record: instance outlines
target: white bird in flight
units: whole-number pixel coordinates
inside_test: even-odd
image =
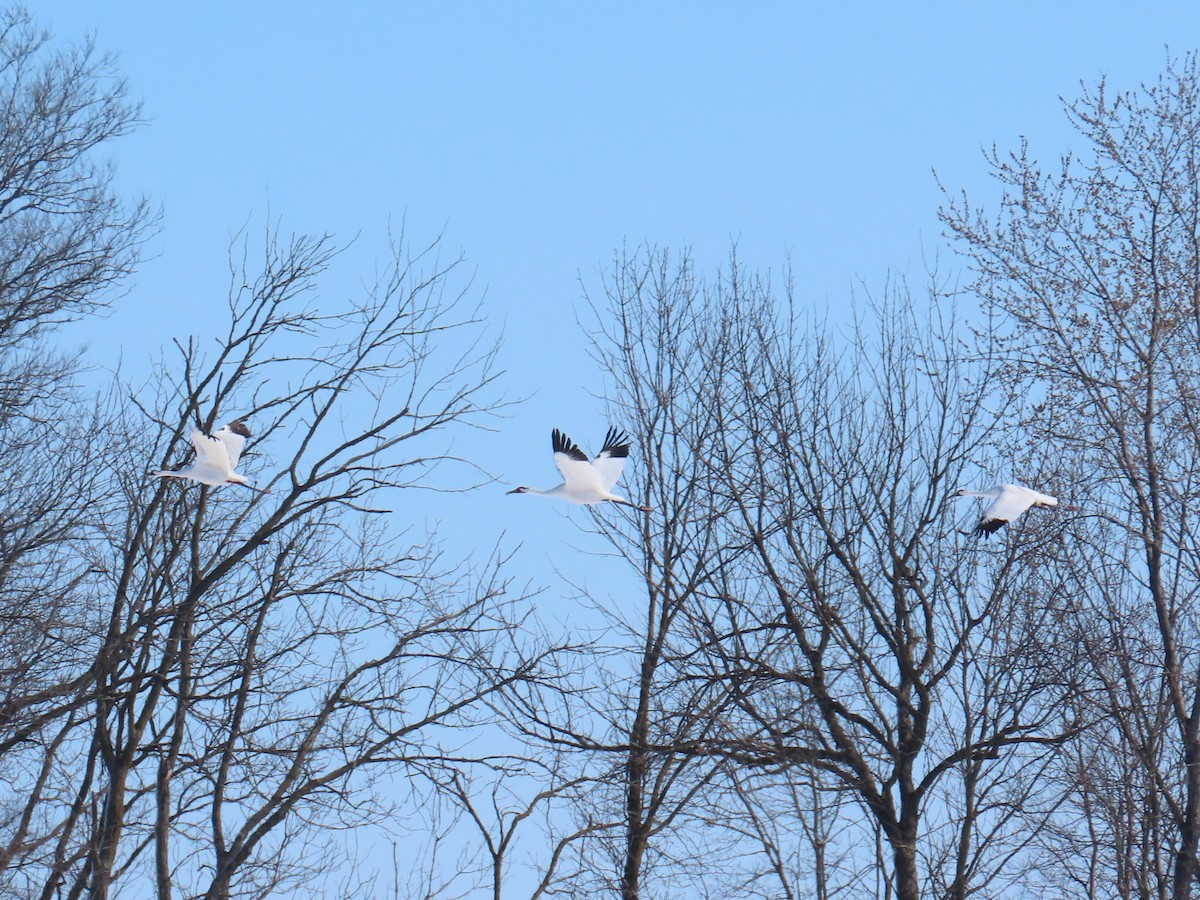
[[[520,485],[508,494],[531,494],[560,498],[576,504],[591,505],[608,502],[629,506],[644,512],[651,512],[651,507],[639,505],[610,492],[624,469],[629,450],[629,439],[615,428],[610,427],[600,452],[592,460],[568,437],[557,429],[552,431],[552,445],[555,463],[565,481],[547,491]]]
[[[979,523],[972,532],[964,531],[960,533],[986,537],[994,533],[1032,507],[1060,507],[1058,500],[1054,497],[1014,484],[1000,484],[983,491],[958,490],[953,497],[979,497],[993,500],[984,509]],[[1078,510],[1078,507],[1062,505],[1061,509]]]
[[[247,438],[252,435],[249,429],[242,420],[236,420],[226,425],[213,435],[207,435],[199,430],[192,431],[191,440],[197,457],[193,463],[178,470],[153,472],[155,476],[188,479],[208,485],[238,484],[256,491],[267,492],[249,484],[246,478],[235,471]]]

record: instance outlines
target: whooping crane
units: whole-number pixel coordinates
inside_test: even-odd
[[[560,498],[576,504],[592,505],[607,502],[629,506],[644,512],[651,512],[651,507],[638,505],[611,492],[625,465],[629,450],[629,439],[615,428],[610,427],[600,452],[592,460],[568,437],[557,429],[552,430],[552,445],[555,463],[565,481],[547,491],[520,485],[508,494],[531,494]]]
[[[235,471],[247,438],[252,435],[244,421],[236,420],[224,426],[213,435],[207,435],[199,430],[192,431],[191,440],[197,457],[193,463],[179,470],[153,472],[155,476],[188,479],[207,485],[237,484],[261,492],[268,491],[250,485],[246,478]]]
[[[983,491],[973,491],[962,489],[956,491],[953,497],[979,497],[993,500],[984,508],[979,523],[972,532],[964,531],[960,533],[986,537],[994,533],[1032,507],[1060,507],[1058,500],[1054,497],[1014,484],[1000,484]],[[1078,510],[1078,507],[1062,505],[1061,509]]]

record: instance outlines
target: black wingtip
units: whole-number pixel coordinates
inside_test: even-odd
[[[600,456],[605,454],[614,458],[627,458],[630,450],[630,438],[617,428],[610,426],[603,445],[600,451]]]
[[[571,459],[583,462],[587,462],[588,458],[584,452],[568,437],[556,428],[552,432],[552,448],[555,453],[564,453]]]
[[[1001,519],[989,519],[981,521],[974,531],[975,535],[981,537],[987,537],[994,533],[1007,524],[1007,520]]]
[[[253,435],[250,430],[243,420],[238,419],[229,423],[226,427],[228,427],[230,431],[245,438],[249,438]]]

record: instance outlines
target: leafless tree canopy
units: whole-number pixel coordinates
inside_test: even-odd
[[[1008,157],[994,154],[989,163],[1006,192],[999,211],[989,217],[959,198],[949,200],[942,214],[977,274],[974,290],[1008,325],[1001,347],[1008,380],[1033,396],[1023,424],[1031,439],[1060,447],[1063,469],[1092,514],[1071,547],[1072,624],[1085,664],[1079,702],[1094,721],[1061,777],[1074,789],[1075,824],[1063,830],[1071,880],[1100,894],[1111,884],[1125,896],[1191,896],[1195,886],[1200,810],[1200,677],[1196,618],[1196,506],[1198,465],[1196,378],[1200,368],[1200,255],[1197,251],[1200,187],[1197,178],[1200,80],[1194,55],[1172,62],[1158,82],[1138,92],[1113,94],[1103,82],[1068,106],[1068,115],[1090,152],[1043,171],[1026,147]]]
[[[679,842],[707,841],[715,846],[691,874],[719,895],[858,896],[885,885],[899,897],[999,890],[1035,870],[1032,837],[1042,832],[1055,800],[1030,789],[1076,726],[1060,704],[1069,693],[1055,669],[1067,648],[1055,639],[1066,594],[1055,584],[1062,529],[1040,521],[1018,531],[1021,539],[986,551],[957,532],[950,495],[992,457],[1002,411],[1014,398],[993,385],[994,359],[970,360],[957,323],[936,301],[918,304],[903,284],[891,285],[846,330],[802,319],[794,311],[792,287],[744,270],[735,258],[712,280],[697,274],[690,258],[651,250],[619,257],[597,320],[616,324],[597,337],[598,354],[615,379],[621,414],[646,439],[637,495],[656,506],[655,523],[643,532],[612,532],[619,546],[637,546],[651,608],[671,612],[651,622],[652,642],[636,644],[645,690],[627,700],[628,741],[607,751],[628,757],[624,884],[685,882],[687,868],[671,848]],[[631,839],[638,825],[654,839],[639,849]],[[673,860],[666,872],[649,864],[662,854]]]
[[[381,269],[354,297],[332,288],[345,253],[330,235],[291,235],[277,222],[231,241],[228,290],[215,333],[176,336],[143,384],[119,378],[91,393],[54,340],[65,324],[100,314],[127,289],[154,219],[146,202],[115,195],[108,148],[140,123],[116,65],[89,42],[64,47],[18,9],[0,17],[0,804],[0,894],[21,898],[349,896],[972,898],[976,897],[1190,898],[1200,876],[1200,635],[1196,507],[1200,493],[1200,81],[1195,55],[1172,61],[1156,84],[1116,95],[1102,82],[1066,107],[1082,147],[1048,167],[1026,146],[986,157],[1002,197],[986,210],[949,189],[940,215],[968,274],[953,293],[935,272],[919,291],[900,278],[860,293],[846,316],[810,314],[798,274],[752,271],[734,253],[719,270],[654,246],[620,252],[584,299],[595,315],[590,344],[615,423],[636,437],[623,491],[653,512],[597,507],[586,525],[608,541],[613,580],[591,596],[590,630],[539,621],[501,546],[458,560],[404,513],[414,490],[467,490],[488,477],[451,451],[455,436],[503,407],[498,352],[459,256],[395,233]],[[211,433],[237,418],[253,431],[238,467],[254,490],[154,477],[191,460],[193,431]],[[1061,498],[1059,510],[1032,510],[985,542],[969,534],[978,509],[953,493],[1018,480]]]
[[[390,512],[413,487],[468,485],[479,477],[469,468],[434,478],[434,467],[452,464],[443,432],[478,420],[497,404],[493,346],[485,340],[459,259],[395,236],[390,267],[355,301],[339,305],[321,297],[321,282],[340,250],[329,237],[281,236],[275,228],[234,242],[223,332],[176,342],[148,386],[116,382],[104,397],[90,399],[71,386],[72,362],[45,357],[42,344],[55,325],[100,309],[134,265],[147,213],[116,200],[95,150],[135,125],[137,114],[110,62],[88,47],[56,53],[22,13],[12,13],[0,41],[6,107],[0,171],[0,361],[5,365],[3,523],[0,527],[0,634],[3,645],[0,748],[6,779],[0,802],[4,894],[33,897],[100,897],[126,892],[209,897],[260,896],[305,885],[375,896],[371,869],[349,867],[359,825],[390,824],[395,810],[420,808],[436,774],[466,758],[465,737],[491,719],[496,697],[540,672],[541,644],[518,628],[526,611],[507,587],[500,555],[465,563],[444,557],[435,535],[411,534]],[[240,467],[264,493],[203,486],[148,474],[187,461],[193,428],[210,433],[232,418],[243,418],[254,432]]]
[[[240,249],[228,305],[228,329],[210,355],[190,340],[163,359],[153,393],[128,387],[129,402],[112,400],[82,440],[104,443],[102,466],[78,523],[81,563],[66,571],[31,553],[13,565],[20,578],[43,577],[62,599],[50,619],[43,604],[24,606],[28,626],[48,648],[44,673],[28,663],[12,673],[3,744],[13,781],[7,842],[12,890],[28,895],[105,896],[123,880],[154,884],[159,895],[224,897],[266,893],[337,872],[338,845],[321,835],[383,820],[420,792],[405,782],[441,769],[450,754],[438,734],[473,728],[488,717],[488,699],[538,672],[536,640],[517,640],[520,612],[507,592],[498,557],[466,568],[441,556],[434,536],[403,540],[389,513],[403,491],[428,482],[442,431],[484,413],[490,406],[492,348],[471,340],[447,357],[434,338],[474,327],[474,310],[453,286],[458,260],[440,261],[436,244],[417,253],[398,238],[394,266],[362,300],[345,310],[318,312],[312,300],[336,249],[327,238],[280,239],[270,231],[256,261]],[[256,431],[241,467],[266,494],[149,478],[150,463],[170,467],[186,460],[192,429],[209,430],[235,414]],[[46,554],[72,549],[65,537],[47,545]],[[13,628],[6,635],[36,652],[39,648]]]

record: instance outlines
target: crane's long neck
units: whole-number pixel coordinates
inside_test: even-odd
[[[508,493],[526,494],[549,497],[555,497],[563,494],[565,485],[561,484],[553,488],[547,489],[543,489],[527,486],[522,486]]]

